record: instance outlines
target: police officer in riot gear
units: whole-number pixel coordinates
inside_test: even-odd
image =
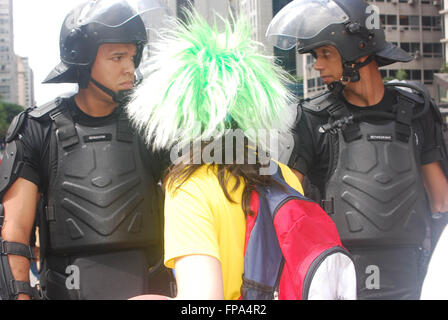
[[[45,83],[79,83],[79,92],[74,96],[58,98],[43,106],[26,110],[15,118],[7,134],[7,153],[1,166],[2,228],[1,238],[0,283],[1,299],[24,299],[35,296],[29,284],[29,261],[33,258],[29,245],[30,234],[35,221],[39,227],[41,254],[40,282],[42,297],[50,299],[124,299],[147,292],[168,293],[168,277],[161,271],[163,226],[162,217],[162,199],[158,183],[165,165],[161,156],[151,152],[130,124],[122,108],[128,92],[133,88],[135,79],[134,72],[141,60],[143,48],[147,41],[147,28],[152,16],[159,16],[167,11],[155,0],[90,0],[70,12],[63,23],[60,40],[61,62],[46,79]],[[160,273],[153,279],[149,279],[153,273]]]
[[[385,40],[384,32],[379,25],[379,11],[361,0],[295,0],[283,8],[273,19],[266,35],[280,49],[290,49],[296,46],[300,54],[311,53],[315,59],[314,69],[319,72],[329,91],[301,102],[298,108],[294,150],[288,165],[296,170],[300,179],[306,177],[320,190],[322,206],[336,223],[343,243],[353,254],[357,271],[358,299],[418,299],[425,268],[424,259],[431,247],[425,244],[432,214],[448,211],[447,155],[443,143],[440,114],[425,91],[416,86],[405,84],[406,88],[383,84],[379,67],[396,62],[407,62],[413,59],[407,53]]]

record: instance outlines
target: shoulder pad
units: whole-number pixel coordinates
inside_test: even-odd
[[[308,98],[302,101],[301,106],[305,109],[314,112],[321,112],[337,102],[337,98],[329,91],[327,91],[323,93],[310,98]]]
[[[54,110],[63,104],[64,99],[60,97],[57,98],[43,105],[36,107],[32,108],[28,113],[31,118],[36,119],[40,119],[48,115]]]
[[[409,91],[398,88],[395,88],[397,93],[402,96],[417,103],[418,104],[424,104],[425,102],[425,100],[423,96],[417,92],[414,91],[410,92]]]
[[[430,108],[433,112],[438,123],[442,125],[442,126],[446,126],[446,124],[444,120],[440,109],[437,105],[432,99],[430,103]],[[447,141],[448,143],[448,140]]]
[[[13,118],[5,136],[5,142],[8,143],[14,140],[22,126],[25,121],[26,115],[28,111],[26,110],[18,114]]]
[[[0,167],[0,175],[3,179],[0,179],[0,202],[4,194],[11,184],[16,180],[19,169],[20,164],[18,160],[22,157],[21,152],[20,144],[16,140],[6,144],[3,156],[2,163]]]
[[[293,103],[295,104],[289,104],[286,108],[286,113],[288,120],[288,122],[292,125],[296,124],[300,119],[302,110],[298,107],[297,103]]]
[[[8,130],[5,136],[5,142],[8,143],[12,141],[16,138],[18,133],[22,127],[26,119],[27,115],[31,118],[39,120],[50,114],[54,110],[59,107],[63,105],[68,98],[64,97],[59,97],[41,106],[29,108],[20,113],[12,120]]]

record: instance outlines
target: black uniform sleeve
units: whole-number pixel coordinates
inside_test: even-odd
[[[291,156],[289,163],[288,163],[290,167],[298,171],[304,175],[307,175],[313,163],[315,152],[315,143],[314,138],[311,132],[311,128],[313,125],[310,121],[306,112],[301,112],[300,118],[298,120],[292,132],[294,136],[294,149]]]
[[[421,142],[422,143],[420,160],[422,165],[428,164],[433,162],[442,160],[443,158],[442,145],[441,147],[439,139],[437,139],[437,136],[442,134],[441,130],[441,126],[431,106],[431,110],[426,113],[419,121],[419,125],[421,133],[419,135],[423,138]]]
[[[143,161],[148,170],[150,170],[155,182],[163,181],[163,177],[164,173],[170,164],[169,151],[165,152],[166,151],[153,151],[151,146],[146,145],[143,141],[143,139],[140,139],[140,149],[143,156]]]
[[[22,158],[19,160],[23,162],[23,164],[17,175],[37,185],[40,191],[42,191],[42,185],[43,179],[42,175],[44,171],[41,165],[43,156],[48,150],[48,142],[47,142],[50,124],[48,122],[46,125],[31,118],[27,118],[18,136],[18,138],[23,147]]]
[[[156,170],[155,169],[154,176],[158,179],[155,181],[159,181],[159,180],[163,181],[167,168],[169,167],[171,163],[170,158],[170,153],[167,151],[159,151],[154,153],[153,162],[154,160],[154,166],[153,166]]]

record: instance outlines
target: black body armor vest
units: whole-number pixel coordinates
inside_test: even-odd
[[[380,125],[363,122],[358,125],[362,136],[354,141],[348,142],[344,139],[343,134],[339,131],[339,151],[336,169],[328,181],[325,192],[325,200],[334,202],[334,209],[329,212],[337,226],[342,241],[346,246],[373,245],[421,245],[425,237],[428,209],[419,165],[416,159],[414,148],[414,134],[410,136],[407,142],[398,140],[395,135],[395,121]]]
[[[430,210],[426,196],[416,144],[417,137],[411,125],[416,102],[399,92],[398,96],[399,102],[392,108],[395,112],[387,114],[388,118],[379,118],[375,121],[367,121],[358,114],[351,114],[343,103],[330,96],[321,105],[330,115],[330,122],[319,129],[330,136],[330,163],[322,202],[322,206],[336,224],[342,243],[352,253],[357,274],[358,299],[418,299],[424,270],[423,257],[421,248],[426,237]],[[377,279],[377,283],[372,286],[371,279]],[[371,274],[372,270],[377,270],[375,275]]]
[[[362,119],[355,119],[342,102],[333,102],[327,109],[334,124],[338,124],[340,128],[331,130],[330,149],[331,147],[330,165],[323,203],[324,209],[330,214],[338,228],[342,242],[345,246],[394,245],[421,245],[425,237],[429,214],[427,201],[415,141],[417,137],[414,133],[411,125],[415,102],[399,93],[399,102],[395,107],[395,113],[390,113],[390,118],[367,122]]]
[[[163,230],[160,194],[157,190],[158,186],[142,160],[139,137],[133,132],[126,117],[122,112],[117,121],[101,127],[88,126],[74,123],[69,110],[62,105],[50,113],[52,128],[50,155],[57,155],[57,165],[53,156],[49,187],[44,214],[46,239],[41,274],[42,289],[46,297],[52,299],[124,299],[146,293],[149,267],[159,262],[162,258],[161,246]]]
[[[142,162],[137,136],[132,133],[125,118],[105,127],[90,127],[74,124],[65,109],[52,115],[56,129],[56,138],[58,161],[56,174],[50,178],[50,185],[47,208],[47,219],[49,223],[51,251],[57,254],[66,254],[72,252],[114,250],[126,248],[146,247],[161,239],[160,218],[152,198],[155,184]]]

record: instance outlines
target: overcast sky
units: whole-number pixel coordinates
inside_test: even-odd
[[[62,22],[69,11],[84,0],[13,0],[14,24],[15,53],[20,56],[28,57],[30,65],[34,72],[35,98],[38,105],[45,103],[55,98],[58,94],[74,90],[76,86],[65,84],[43,84],[41,83],[55,66],[59,63],[59,35]]]

